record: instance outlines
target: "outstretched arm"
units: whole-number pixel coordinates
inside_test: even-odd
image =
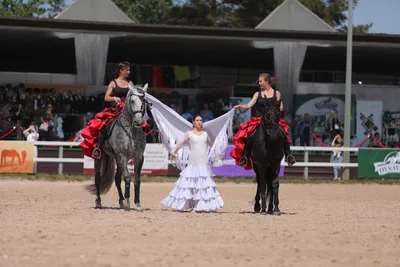
[[[185,132],[183,139],[175,145],[170,153],[171,156],[175,157],[177,156],[176,151],[178,151],[183,145],[184,144],[188,141],[189,137],[189,132]]]
[[[249,109],[254,106],[257,101],[258,96],[258,92],[255,92],[251,100],[248,104],[244,105],[238,105],[234,106],[234,109]]]
[[[333,140],[331,144],[331,146],[335,146],[335,143],[339,135],[336,135]]]

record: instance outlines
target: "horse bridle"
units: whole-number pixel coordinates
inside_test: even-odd
[[[137,89],[136,87],[136,90],[141,94],[138,94],[131,92],[130,96],[131,95],[138,96],[142,103],[140,110],[133,111],[133,113],[129,108],[128,111],[129,113],[132,117],[138,113],[141,113],[143,117],[144,116],[146,112],[147,106],[149,106],[151,110],[151,108],[152,104],[146,99],[145,98],[145,91],[141,89]]]
[[[142,103],[140,110],[133,111],[133,113],[128,107],[127,111],[130,116],[133,117],[135,114],[140,113],[144,116],[147,108],[147,104],[150,108],[152,105],[153,104],[149,102],[144,98],[145,96],[145,91],[140,89],[135,89],[141,94],[137,94],[132,92],[131,93],[129,96],[129,97],[132,95],[139,97]],[[129,138],[133,139],[133,137],[131,133],[125,129],[126,128],[122,125],[120,120],[118,118],[117,120],[117,124],[121,126],[121,127],[129,137]]]

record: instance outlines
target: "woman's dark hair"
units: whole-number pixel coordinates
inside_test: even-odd
[[[192,122],[194,123],[196,118],[199,117],[203,120],[204,120],[202,116],[198,114],[194,116],[193,117]]]
[[[117,79],[120,74],[120,71],[123,69],[125,69],[129,67],[130,67],[130,63],[126,61],[122,62],[118,63],[118,64],[115,70],[115,76]]]
[[[266,82],[267,80],[269,84],[272,85],[273,82],[272,81],[271,75],[267,73],[261,73],[260,72],[259,77],[262,77]]]

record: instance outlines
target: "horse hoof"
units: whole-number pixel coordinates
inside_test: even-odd
[[[267,215],[268,213],[264,210],[262,210],[260,214],[263,215]]]
[[[275,211],[271,214],[275,216],[280,216],[281,214],[281,212],[279,211]]]
[[[140,203],[135,203],[135,205],[134,209],[137,211],[142,211],[142,209]]]
[[[255,205],[254,207],[254,211],[255,213],[259,213],[261,209],[262,208],[258,205]]]
[[[98,209],[102,209],[102,204],[100,203],[96,203],[95,208]]]
[[[123,203],[122,206],[123,204],[123,209],[127,211],[130,210],[130,203],[129,199],[125,199],[124,201],[123,199]]]
[[[122,209],[124,208],[123,200],[121,200],[119,201],[120,209]]]

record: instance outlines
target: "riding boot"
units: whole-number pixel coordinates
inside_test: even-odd
[[[284,152],[286,160],[289,166],[291,166],[295,164],[296,162],[295,158],[292,154],[291,156],[290,146],[288,141],[287,136],[283,128],[281,126],[281,133],[283,134],[284,138]]]
[[[96,147],[93,151],[92,154],[92,158],[96,159],[100,159],[101,157],[101,150],[100,148],[102,144],[103,140],[103,135],[99,134],[100,135],[98,139],[97,138]]]
[[[239,165],[241,166],[245,166],[247,165],[247,161],[248,147],[250,146],[246,143],[248,142],[246,142],[243,153],[240,159],[239,160]]]

